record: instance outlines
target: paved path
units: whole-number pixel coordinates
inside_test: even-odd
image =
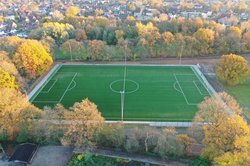
[[[42,146],[44,147],[39,147],[38,151],[33,160],[31,166],[66,166],[68,162],[68,161],[71,157],[73,149],[61,146]]]

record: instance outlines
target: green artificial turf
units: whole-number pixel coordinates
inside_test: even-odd
[[[249,120],[250,118],[250,76],[246,81],[239,85],[233,86],[228,86],[230,85],[225,86],[227,90],[229,93],[230,94],[234,96],[244,109],[246,111],[244,112],[246,116],[247,116]]]
[[[191,67],[175,66],[127,66],[125,98],[124,115],[124,120],[149,121],[191,121],[197,110],[197,104],[201,102],[209,93],[200,80],[194,72]],[[37,106],[41,108],[45,106],[53,106],[60,101],[67,108],[71,107],[76,102],[80,102],[83,98],[88,98],[98,106],[98,110],[102,113],[106,120],[121,120],[121,92],[123,89],[124,80],[123,82],[124,66],[96,65],[63,65],[37,93],[32,99],[32,102]]]

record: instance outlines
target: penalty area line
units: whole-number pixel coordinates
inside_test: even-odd
[[[60,104],[62,100],[69,89],[70,86],[74,80],[74,79],[77,75],[79,73],[75,73],[75,74],[71,80],[71,81],[68,85],[64,92],[59,101]]]
[[[198,105],[194,103],[189,103],[184,92],[183,91],[183,90],[180,84],[178,79],[177,78],[176,74],[173,74],[177,83],[180,88],[180,90],[185,100],[187,105]]]

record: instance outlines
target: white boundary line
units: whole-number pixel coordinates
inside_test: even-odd
[[[39,93],[49,93],[50,91],[56,83],[58,80],[59,79],[56,79],[49,89],[50,90],[44,91],[43,90]],[[45,87],[44,85],[43,88]],[[50,81],[51,81],[51,80],[50,79]],[[49,82],[49,81],[48,80],[48,82]],[[47,84],[47,83],[46,82],[46,84]]]
[[[31,101],[34,103],[58,103],[58,101]]]
[[[160,127],[189,127],[193,125],[193,122],[155,122],[151,121],[153,122],[149,121],[123,121],[123,123],[128,124],[137,124],[146,125]],[[112,124],[115,123],[122,123],[119,121],[106,121],[104,122]]]
[[[195,74],[199,73],[201,76],[201,78],[209,89],[209,94],[212,95],[214,94],[220,100],[222,99],[219,97],[214,89],[208,82],[196,65],[179,65],[153,64],[143,64],[137,63],[139,64],[127,64],[127,66],[138,66],[136,67],[144,66],[167,67],[167,66],[172,67],[191,67],[191,69],[196,71]],[[60,64],[56,64],[51,70],[37,86],[30,92],[28,96],[29,100],[37,93],[38,94],[37,92],[50,76],[51,74],[56,73],[55,71],[57,68],[62,66],[65,65],[78,66],[76,65],[83,66],[123,66],[123,64],[75,64],[66,63],[59,65]],[[162,126],[185,127],[187,127],[192,126],[193,122],[156,122],[138,121],[123,121],[123,123],[128,124],[144,124]],[[120,123],[120,121],[106,121],[106,123]],[[198,79],[200,80],[199,76]]]
[[[200,81],[204,87],[208,92],[210,95],[211,96],[216,94],[216,92],[213,87],[209,84],[207,80],[197,66],[194,65],[191,69],[192,69],[196,76]],[[199,73],[199,77],[198,75]]]
[[[70,86],[74,80],[74,79],[77,75],[79,73],[75,73],[75,74],[71,80],[71,81],[68,86],[65,90],[63,94],[58,102],[59,103],[61,103],[62,100],[65,95],[68,91]]]
[[[136,66],[134,67],[146,66],[165,67],[163,66],[167,67],[165,66],[174,67],[193,67],[196,65],[183,65],[177,64],[179,65],[163,64],[143,64],[137,63],[139,64],[126,64],[126,66]],[[123,67],[125,65],[123,64],[118,64],[120,63],[114,64],[74,64],[68,63],[64,63],[60,65],[71,66],[119,66]]]
[[[52,77],[52,76],[56,74],[56,70],[57,72],[61,67],[63,65],[56,64],[48,73],[36,86],[31,92],[27,95],[29,100],[32,102],[35,97],[39,94],[38,92],[42,90],[45,85],[46,87],[46,85]]]

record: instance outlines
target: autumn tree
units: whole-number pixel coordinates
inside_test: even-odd
[[[16,89],[18,87],[15,80],[15,77],[11,75],[0,66],[0,88],[12,88]]]
[[[223,39],[223,42],[225,42],[225,47],[224,45],[222,46],[226,48],[229,50],[225,53],[236,53],[241,51],[242,44],[241,46],[241,44],[242,32],[240,28],[235,26],[233,26],[231,27],[226,30],[226,34],[225,35],[222,39]]]
[[[14,60],[18,68],[26,73],[28,77],[32,79],[43,74],[45,72],[50,68],[53,62],[51,55],[48,54],[41,43],[37,41],[33,40],[28,40],[19,46],[14,57]]]
[[[164,32],[162,35],[162,37],[164,41],[166,44],[170,44],[174,42],[175,39],[173,34],[170,32]]]
[[[131,3],[127,5],[127,9],[130,11],[134,12],[136,10],[136,6],[133,4]]]
[[[147,47],[149,52],[150,56],[153,57],[153,49],[154,45],[156,42],[160,37],[159,29],[156,27],[150,22],[146,25],[141,24],[143,23],[136,23],[136,27],[137,27],[141,43]]]
[[[240,115],[235,115],[227,118],[223,118],[223,121],[219,121],[219,123],[213,126],[208,125],[204,127],[204,131],[205,137],[203,141],[206,147],[202,153],[202,157],[203,156],[213,161],[216,165],[220,165],[224,163],[231,165],[245,165],[249,164],[250,160],[249,154],[250,152],[250,142],[249,144],[250,136],[250,128],[247,123]],[[231,156],[231,159],[226,157]]]
[[[102,14],[104,13],[102,9],[96,9],[95,11],[95,15],[98,16],[104,15]]]
[[[103,41],[97,40],[91,40],[93,41],[89,41],[88,46],[89,54],[91,59],[96,60],[100,59],[100,56],[102,56],[104,48],[105,48],[105,45]]]
[[[15,53],[17,49],[24,41],[24,39],[22,39],[16,36],[8,36],[4,37],[0,37],[0,50],[3,51],[7,52],[10,57],[12,58],[12,57]]]
[[[92,148],[93,146],[94,136],[102,129],[104,121],[104,118],[102,117],[100,112],[98,112],[97,106],[93,103],[87,99],[84,99],[82,102],[78,103],[78,102],[73,105],[73,107],[71,107],[69,111],[64,114],[64,119],[70,123],[66,126],[66,131],[62,140],[63,144],[68,144],[75,145],[73,146],[80,148],[78,147]]]
[[[75,39],[78,41],[83,41],[87,39],[87,37],[86,33],[84,29],[76,29],[75,37],[76,35]]]
[[[179,157],[183,155],[184,146],[182,145],[180,140],[177,137],[177,135],[175,129],[168,129],[168,128],[161,131],[163,132],[158,138],[157,144],[154,151],[158,154],[163,158],[174,157]]]
[[[102,129],[98,134],[96,139],[98,144],[105,147],[113,147],[117,149],[122,149],[126,139],[126,136],[124,126],[123,124],[105,124]]]
[[[194,122],[197,124],[205,123],[204,125],[200,125],[204,134],[203,144],[206,146],[202,152],[202,156],[212,161],[214,165],[223,165],[223,163],[226,165],[246,165],[250,159],[248,155],[250,151],[250,128],[245,120],[241,117],[242,109],[234,98],[225,93],[221,93],[216,96],[211,97],[204,100],[199,106],[199,111],[195,114]],[[218,99],[218,95],[222,99],[220,100]]]
[[[219,63],[217,70],[217,72],[216,72],[219,78],[224,81],[230,85],[235,85],[239,84],[242,78],[246,77],[249,73],[248,61],[243,57],[238,55],[232,54],[228,54],[230,55],[223,55],[220,60]]]
[[[250,50],[250,31],[247,31],[247,32],[243,34],[243,40],[245,45],[245,49],[248,50]]]
[[[76,55],[80,55],[82,50],[84,47],[82,42],[79,42],[73,39],[69,39],[71,40],[68,40],[61,45],[61,49],[62,49],[64,53],[69,54],[71,57],[71,61],[73,57],[71,56]]]
[[[146,127],[142,128],[135,128],[129,133],[128,137],[132,138],[138,141],[139,144],[138,151],[143,152],[145,151],[146,153],[154,150],[157,145],[158,137],[159,137],[161,133],[154,128],[152,127]]]
[[[61,104],[57,104],[54,108],[48,107],[44,107],[44,108],[39,119],[32,122],[32,126],[30,128],[26,129],[28,133],[27,136],[31,138],[36,142],[40,144],[47,144],[53,142],[60,142],[60,141],[63,136],[64,130],[64,125],[66,124],[63,124],[64,117],[64,113],[68,111],[68,110],[64,108]]]
[[[148,1],[150,5],[151,6],[159,8],[163,6],[163,0],[150,0]]]
[[[194,33],[194,37],[197,39],[196,48],[199,53],[205,55],[210,54],[212,50],[211,51],[211,47],[214,41],[215,35],[214,31],[209,29],[201,28],[199,29],[198,30],[198,31]]]
[[[66,17],[58,10],[56,10],[52,12],[51,19],[52,22],[57,22],[61,21]]]
[[[1,15],[0,18],[0,23],[3,23],[4,21],[4,16]]]
[[[3,134],[7,134],[10,140],[11,140],[15,139],[19,131],[21,126],[25,123],[25,125],[31,125],[31,120],[39,116],[41,112],[41,111],[29,103],[27,97],[19,92],[18,90],[6,88],[0,88],[0,133]]]
[[[14,87],[11,85],[13,85],[12,83],[16,84],[14,86],[16,87],[17,86],[21,88],[25,86],[25,81],[23,77],[22,78],[18,71],[15,65],[12,60],[13,59],[10,59],[7,52],[1,51],[0,52],[0,68],[2,68],[4,72],[5,70],[10,76],[11,78],[12,76],[15,81],[11,83],[8,84],[12,86],[10,87]],[[8,80],[9,82],[10,80],[6,78],[6,80],[4,82]],[[5,83],[1,84],[1,85],[5,85],[3,84]],[[4,77],[3,74],[2,76]]]
[[[57,44],[61,44],[62,43],[70,38],[72,38],[74,34],[74,30],[75,30],[73,26],[69,24],[60,23],[56,22],[44,22],[42,28],[42,33],[46,35],[46,36],[50,36],[55,40]]]
[[[67,8],[66,11],[66,16],[68,17],[72,17],[77,15],[80,11],[81,10],[77,7],[75,6],[71,6]]]

